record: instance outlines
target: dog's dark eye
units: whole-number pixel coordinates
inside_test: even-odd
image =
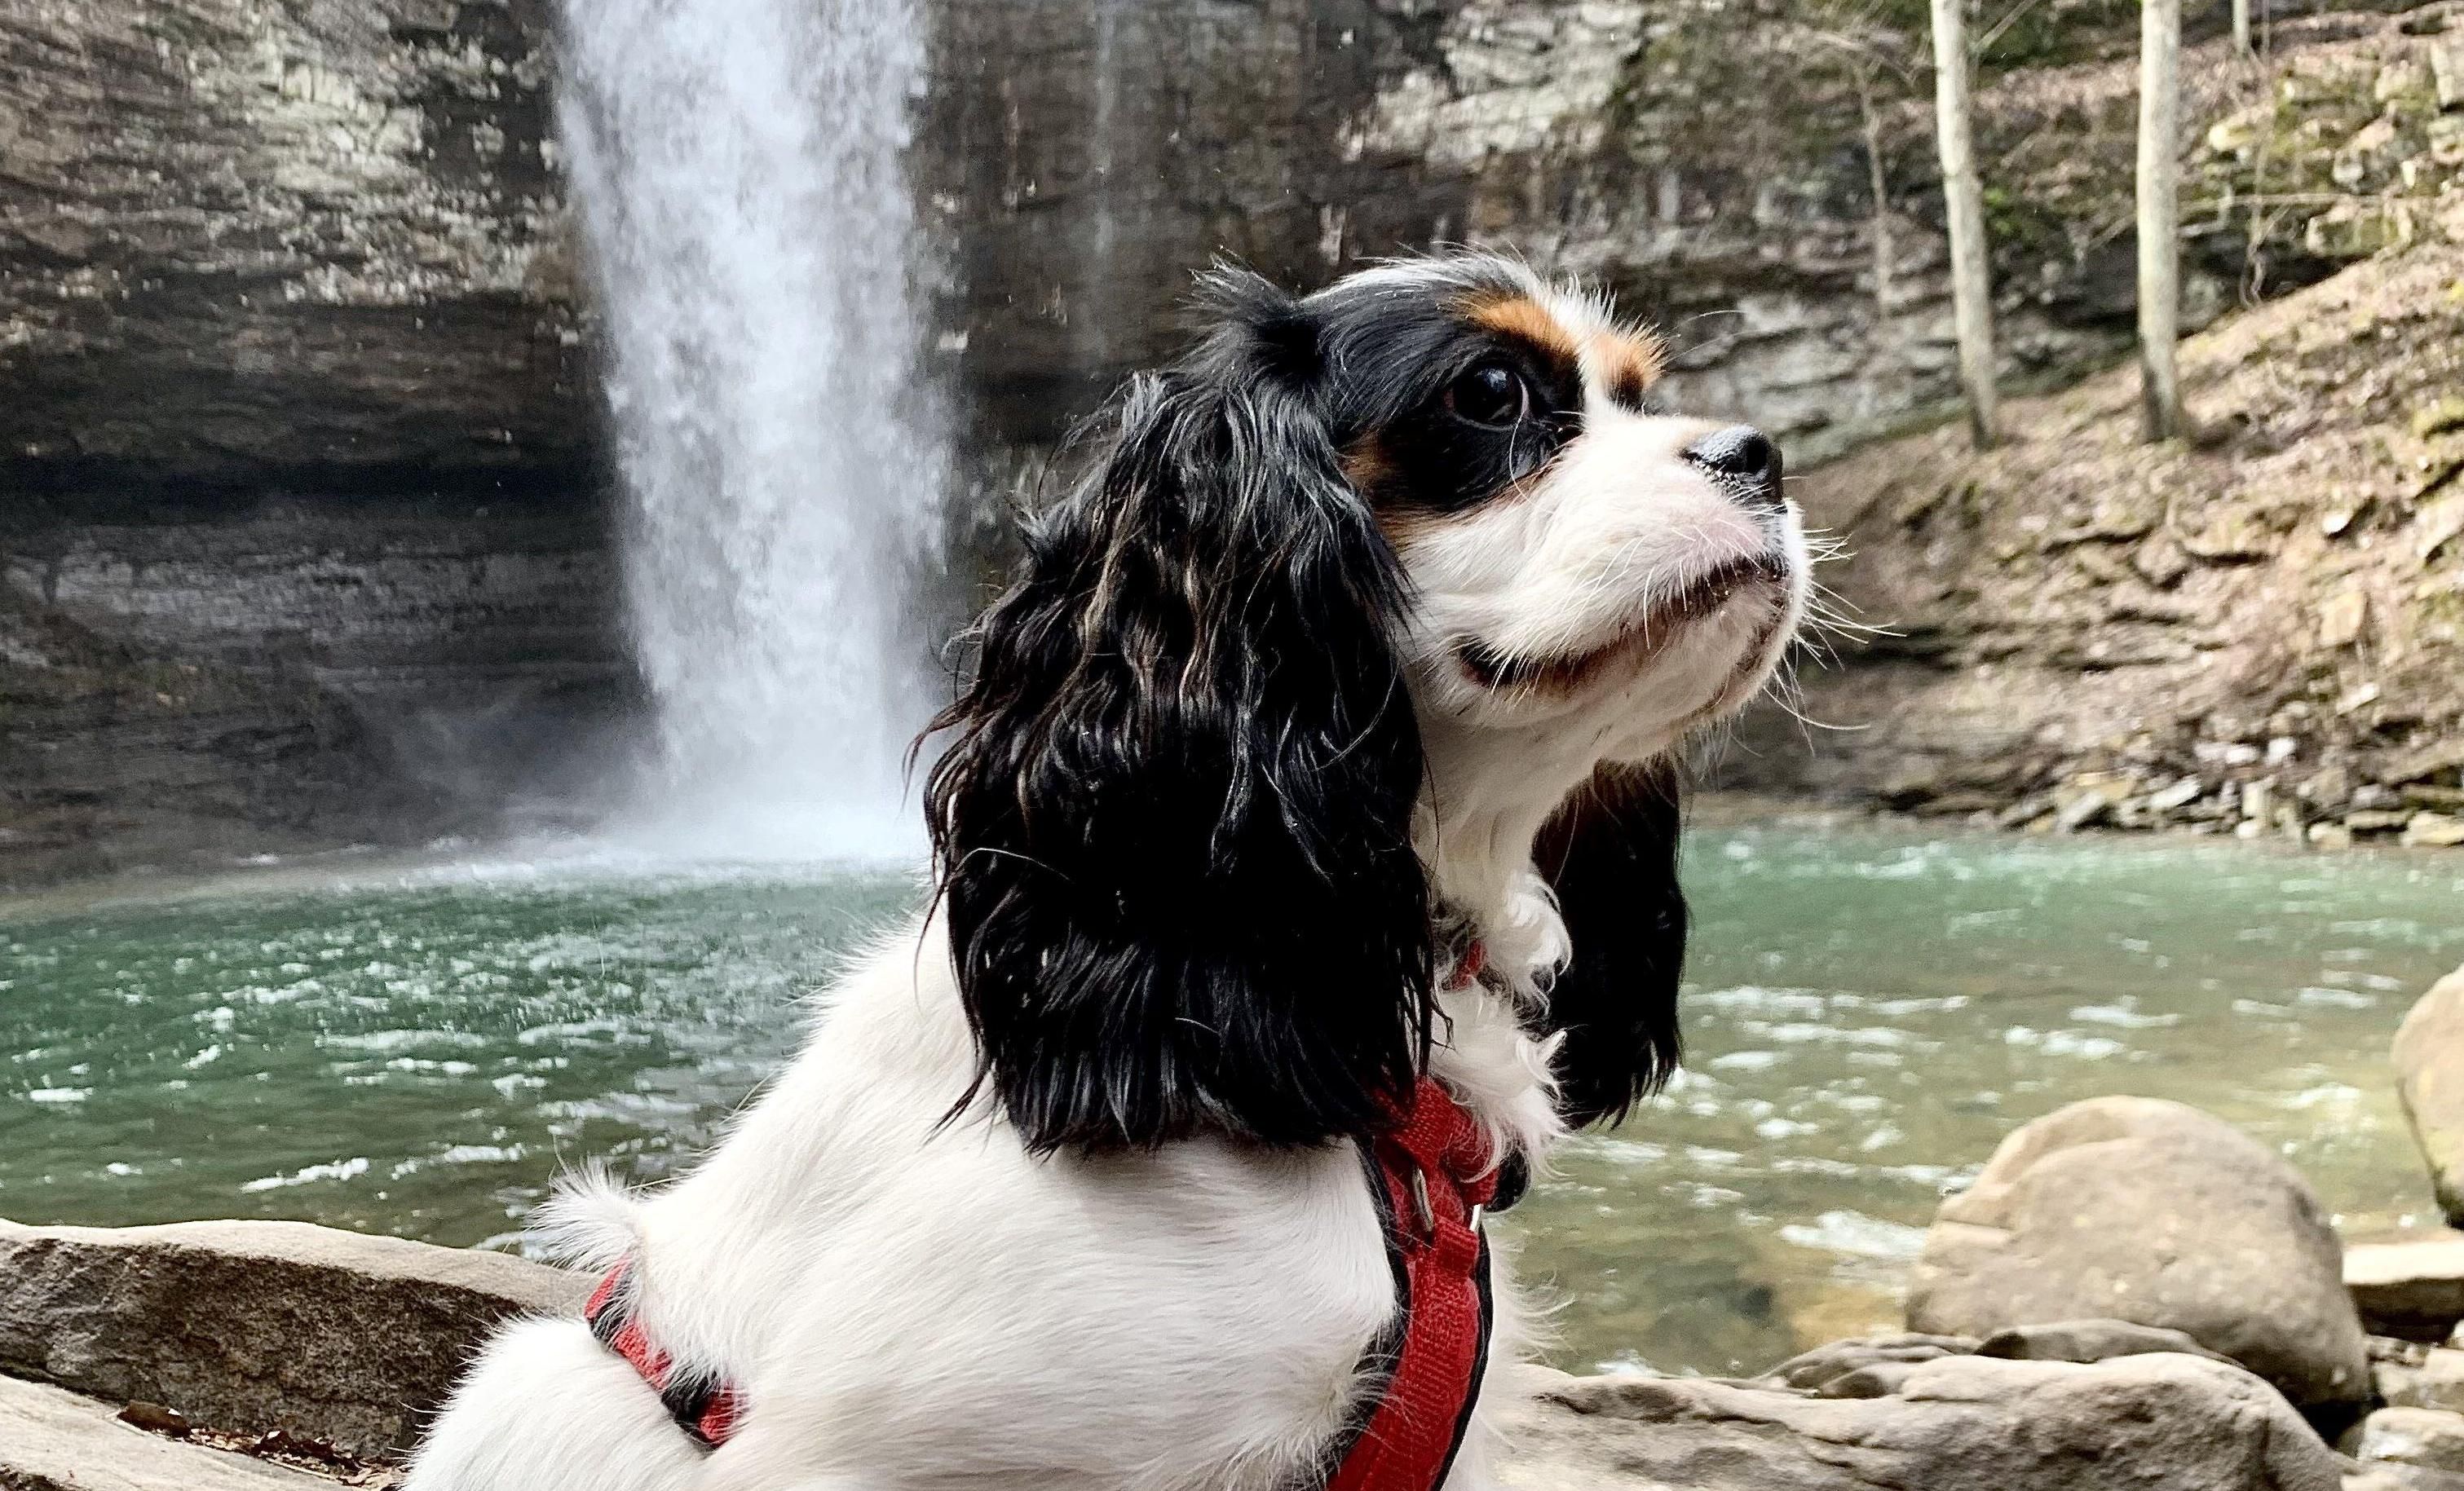
[[[1485,362],[1459,377],[1446,390],[1445,403],[1449,411],[1471,424],[1491,428],[1511,428],[1529,415],[1531,404],[1530,387],[1517,372],[1502,363]]]

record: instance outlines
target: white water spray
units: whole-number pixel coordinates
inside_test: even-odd
[[[920,838],[901,800],[902,753],[931,708],[914,587],[937,545],[946,461],[938,408],[921,374],[913,215],[901,160],[924,54],[912,0],[563,0],[561,128],[610,340],[608,386],[629,514],[625,564],[635,647],[657,710],[656,757],[632,822],[693,853],[815,857],[904,852]]]

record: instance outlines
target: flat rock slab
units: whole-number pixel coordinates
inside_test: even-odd
[[[2156,1353],[2086,1364],[1950,1355],[1913,1363],[1886,1395],[1827,1397],[1761,1383],[1533,1373],[1531,1401],[1508,1409],[1502,1484],[1541,1491],[2337,1491],[2351,1464],[2327,1447],[2277,1392],[2239,1367],[2183,1354]]]
[[[2464,1350],[2431,1348],[2416,1362],[2380,1362],[2373,1365],[2373,1378],[2379,1399],[2387,1406],[2430,1408],[2464,1413]]]
[[[2302,1408],[2360,1403],[2369,1392],[2364,1332],[2343,1281],[2341,1245],[2312,1188],[2279,1155],[2220,1119],[2178,1103],[2117,1095],[2074,1103],[2006,1136],[1971,1188],[1944,1201],[1912,1275],[1906,1323],[1913,1331],[1987,1338],[2013,1327],[2103,1318],[2182,1333],[2262,1375]]]
[[[2354,1246],[2345,1251],[2343,1267],[2343,1282],[2367,1330],[2373,1333],[2435,1344],[2446,1341],[2464,1319],[2464,1233],[2444,1232],[2436,1238],[2394,1243]]]
[[[292,1222],[214,1221],[123,1229],[30,1228],[0,1220],[0,1372],[55,1383],[117,1405],[141,1400],[170,1405],[200,1425],[253,1433],[280,1428],[369,1458],[408,1447],[423,1414],[442,1400],[469,1359],[498,1323],[517,1313],[578,1313],[590,1286],[582,1277],[499,1254],[459,1250]]]
[[[2464,1227],[2464,968],[2437,981],[2413,1006],[2395,1036],[2391,1052],[2400,1096],[2431,1174],[2436,1198],[2451,1224]]]
[[[2464,1475],[2387,1462],[2373,1462],[2344,1476],[2343,1491],[2464,1491]]]
[[[2363,1463],[2388,1462],[2452,1473],[2464,1473],[2464,1414],[2421,1407],[2387,1407],[2370,1414],[2360,1426],[2354,1455]]]
[[[122,1425],[111,1407],[53,1387],[0,1376],[0,1491],[333,1491],[338,1483],[241,1456],[181,1443]]]

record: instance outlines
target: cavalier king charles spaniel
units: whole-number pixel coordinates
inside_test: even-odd
[[[1326,1484],[1396,1393],[1412,1236],[1474,1235],[1571,1128],[1620,1114],[1673,1069],[1685,910],[1676,873],[1675,760],[1689,737],[1733,714],[1770,680],[1806,608],[1808,547],[1772,443],[1755,428],[1683,416],[1658,401],[1661,347],[1595,299],[1496,256],[1462,254],[1379,266],[1297,299],[1244,272],[1208,277],[1205,335],[1180,362],[1129,382],[1099,428],[1084,479],[1025,526],[1022,574],[978,624],[973,676],[946,713],[925,799],[938,881],[930,908],[839,981],[809,1042],[696,1171],[647,1196],[592,1178],[568,1184],[540,1222],[548,1240],[607,1275],[589,1319],[517,1322],[476,1362],[416,1457],[409,1491],[1278,1490]],[[1338,1484],[1492,1486],[1498,1374],[1533,1338],[1530,1313],[1482,1242],[1477,1280],[1485,1332],[1445,1414],[1443,1458]],[[1426,1092],[1475,1140],[1434,1205],[1419,1171],[1389,1191],[1397,1137]]]

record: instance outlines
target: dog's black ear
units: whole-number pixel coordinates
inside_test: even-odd
[[[1543,834],[1534,858],[1555,892],[1573,954],[1548,991],[1546,1025],[1566,1035],[1555,1063],[1562,1114],[1574,1126],[1623,1117],[1638,1099],[1657,1089],[1677,1067],[1681,1052],[1677,1001],[1687,932],[1687,911],[1678,875],[1678,847],[1682,818],[1676,781],[1666,768],[1605,767],[1559,811]]]
[[[1116,404],[1106,457],[1067,499],[1025,527],[1023,576],[979,624],[974,677],[935,726],[952,734],[928,783],[927,803],[957,980],[982,1060],[979,1080],[1036,1151],[1148,1146],[1203,1130],[1294,1146],[1375,1130],[1426,1059],[1432,1017],[1429,892],[1409,832],[1422,770],[1419,734],[1387,627],[1404,600],[1398,561],[1344,477],[1321,414],[1315,335],[1305,307],[1250,275],[1219,275],[1212,289],[1218,330],[1183,363],[1132,383]]]

